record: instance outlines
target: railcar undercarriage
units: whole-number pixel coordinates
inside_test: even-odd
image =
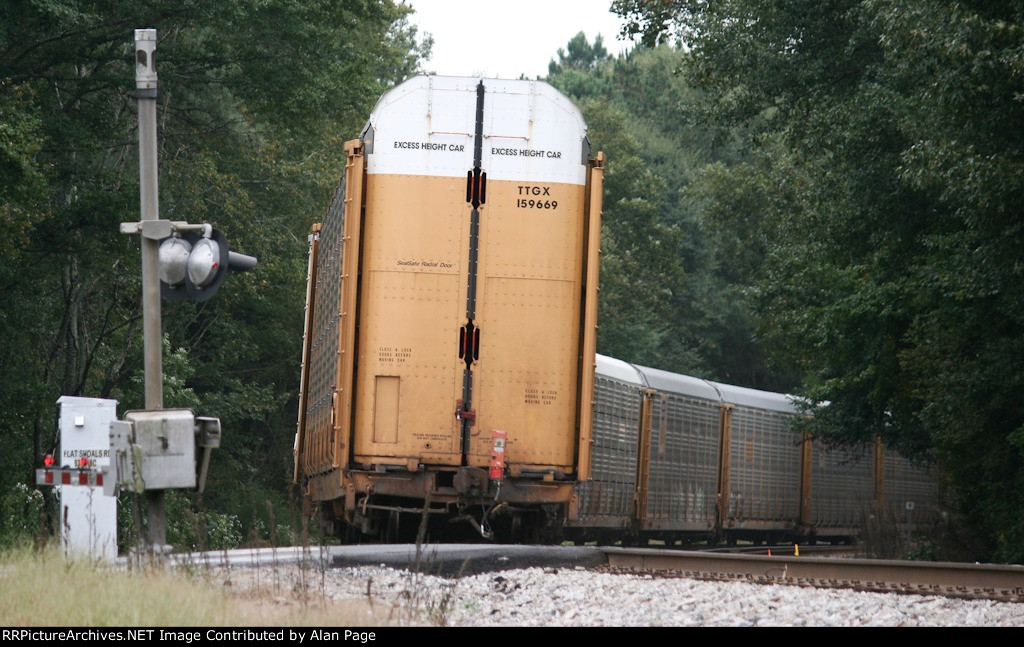
[[[487,472],[480,468],[462,467],[452,470],[399,471],[382,473],[347,470],[344,475],[344,496],[320,502],[320,520],[323,531],[348,543],[371,542],[377,543],[454,542],[491,541],[501,543],[551,544],[561,542],[564,523],[573,500],[574,480],[556,480],[552,474],[545,478],[516,478],[490,479]]]

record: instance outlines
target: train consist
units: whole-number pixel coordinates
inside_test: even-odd
[[[797,411],[790,398],[640,367],[596,354],[596,315],[604,156],[591,154],[583,118],[571,101],[543,82],[429,76],[413,78],[381,96],[360,138],[346,143],[347,167],[325,218],[310,235],[308,283],[294,477],[327,530],[352,540],[411,541],[425,528],[432,539],[457,536],[456,529],[499,541],[674,541],[797,538],[845,539],[858,534],[867,515],[898,507],[901,518],[925,524],[935,517],[936,487],[928,476],[880,445],[857,454],[827,448],[791,430]]]
[[[834,448],[793,431],[793,417],[803,415],[789,396],[712,382],[598,356],[594,411],[593,480],[579,485],[577,505],[565,529],[566,536],[579,540],[682,543],[746,540],[765,541],[848,541],[862,533],[870,520],[906,531],[909,523],[925,529],[939,519],[940,499],[936,480],[925,471],[879,443],[864,449]]]
[[[319,506],[326,528],[392,539],[408,538],[423,518],[433,521],[464,519],[481,535],[540,540],[555,537],[566,516],[577,481],[588,477],[595,348],[603,154],[591,156],[584,120],[573,102],[543,82],[423,76],[408,80],[380,97],[360,138],[346,143],[347,169],[322,225],[315,226],[311,238],[298,429],[295,444],[295,478],[312,504]]]

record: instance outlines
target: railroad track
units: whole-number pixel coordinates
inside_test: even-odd
[[[713,581],[732,581],[823,588],[842,588],[870,592],[903,593],[1024,603],[1024,566],[861,559],[814,556],[801,547],[802,554],[795,556],[793,547],[773,547],[771,555],[742,554],[645,548],[497,545],[426,545],[417,550],[415,545],[316,546],[304,548],[242,549],[170,556],[174,562],[198,566],[238,568],[260,568],[301,562],[315,568],[336,568],[363,565],[384,565],[397,569],[411,569],[451,577],[493,571],[534,567],[557,568],[585,568],[617,573],[645,573],[660,577],[680,577]]]
[[[768,546],[763,545],[751,546],[742,546],[707,548],[701,551],[711,553],[788,556],[812,555],[838,557],[842,556],[851,557],[856,556],[858,547],[847,544],[839,545],[819,544],[803,545],[783,544]]]
[[[1008,602],[1024,602],[1024,566],[857,559],[838,559],[788,554],[759,555],[604,547],[608,563],[604,568],[614,572],[644,572],[666,577],[687,577],[695,579],[804,586],[822,588],[845,588],[862,591],[932,595],[970,599],[987,599]]]

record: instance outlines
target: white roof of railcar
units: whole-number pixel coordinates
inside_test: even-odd
[[[597,374],[641,387],[645,386],[666,393],[672,393],[729,404],[790,414],[796,414],[800,412],[795,403],[795,398],[789,395],[730,385],[674,373],[663,370],[631,364],[618,359],[597,354]]]
[[[596,375],[605,377],[616,380],[642,388],[645,385],[641,375],[633,365],[621,360],[599,354],[596,354]]]
[[[586,183],[586,126],[581,112],[570,99],[544,81],[432,76],[414,76],[383,94],[373,109],[363,135],[368,151],[367,173],[372,174],[390,174],[464,178],[473,167],[477,112],[477,85],[483,83],[484,89],[481,152],[481,166],[490,180],[568,183],[582,185]]]
[[[719,402],[721,398],[715,389],[708,381],[698,378],[673,373],[659,369],[640,366],[636,367],[644,377],[649,387],[659,391],[672,393]]]
[[[710,382],[721,393],[722,401],[729,404],[794,414],[799,413],[792,397],[784,394],[764,391],[749,388]]]

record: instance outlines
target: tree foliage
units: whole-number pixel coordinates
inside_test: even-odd
[[[729,276],[732,260],[720,254],[715,231],[697,220],[694,182],[706,165],[735,158],[736,146],[731,128],[714,129],[698,124],[695,114],[701,95],[680,78],[680,53],[675,47],[639,48],[613,59],[607,53],[599,36],[592,46],[581,32],[552,60],[547,80],[578,102],[587,121],[592,148],[607,153],[602,250],[599,351],[625,360],[750,386],[781,388],[787,375],[769,367],[754,335],[746,300]]]
[[[0,437],[10,466],[0,477],[4,491],[16,480],[31,483],[40,454],[56,445],[54,402],[61,394],[116,398],[121,410],[142,408],[139,241],[118,233],[119,222],[138,221],[138,168],[133,44],[135,28],[157,28],[158,116],[161,218],[214,224],[226,233],[233,248],[260,258],[256,271],[228,280],[214,299],[203,304],[164,302],[165,407],[187,406],[222,419],[225,445],[218,453],[205,504],[240,518],[249,530],[269,498],[286,511],[305,280],[304,239],[326,204],[343,166],[342,142],[355,136],[380,92],[415,71],[430,42],[420,40],[407,21],[408,9],[389,0],[168,1],[14,0],[0,4],[0,223],[6,233],[0,243],[0,374],[4,375],[0,396]]]
[[[981,558],[1020,561],[1024,556],[1024,383],[1024,286],[1021,263],[1024,97],[1018,89],[1024,63],[1024,7],[1015,2],[832,0],[813,4],[759,0],[659,0],[655,2],[620,0],[614,6],[648,42],[680,39],[689,53],[681,57],[688,80],[707,94],[701,118],[717,125],[741,125],[747,133],[744,164],[710,169],[700,184],[701,208],[716,215],[727,238],[761,238],[760,265],[743,267],[761,330],[779,360],[799,366],[806,395],[829,404],[813,419],[816,432],[855,441],[878,435],[906,452],[938,458],[966,515],[988,546]]]

